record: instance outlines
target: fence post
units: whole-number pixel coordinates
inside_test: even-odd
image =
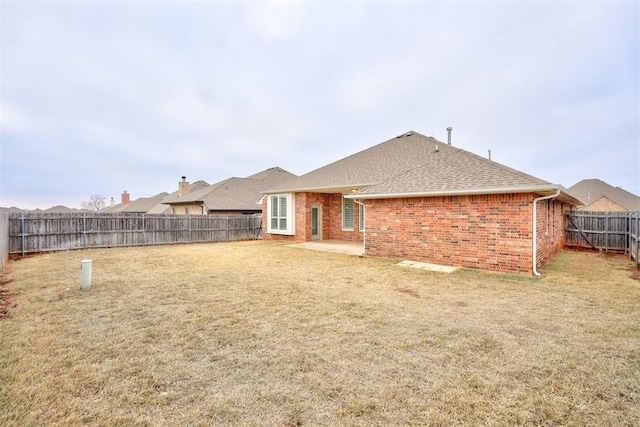
[[[190,215],[189,213],[188,218],[189,243],[192,243],[192,228],[191,217],[191,213]]]
[[[21,219],[21,248],[22,256],[24,259],[25,255],[25,219],[24,214],[21,214],[20,221]]]
[[[86,223],[86,214],[83,214],[82,218],[83,220],[83,227],[82,231],[83,235],[83,244],[85,250],[87,246]]]
[[[631,260],[632,257],[632,252],[633,248],[632,244],[633,240],[632,241],[633,223],[633,216],[631,212],[627,213],[627,234],[626,249],[626,253],[627,251]]]
[[[636,263],[636,270],[638,267],[638,249],[640,249],[640,245],[638,244],[640,241],[640,235],[639,237],[640,231],[640,212],[636,212]]]
[[[143,212],[142,217],[142,244],[145,245],[146,245],[146,234],[145,219],[145,215]]]
[[[605,253],[609,252],[608,251],[609,243],[609,223],[610,225],[609,216],[609,212],[607,212],[604,219],[605,231],[604,239]]]

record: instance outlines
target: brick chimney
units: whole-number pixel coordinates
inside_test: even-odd
[[[190,187],[189,182],[186,181],[186,176],[182,176],[182,181],[179,182],[178,193],[178,197],[181,197],[189,193]]]
[[[130,202],[130,194],[125,190],[121,195],[121,202],[122,206],[125,206],[129,204]]]

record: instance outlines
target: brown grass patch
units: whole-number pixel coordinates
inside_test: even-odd
[[[629,261],[622,257],[566,252],[557,257],[538,280],[466,271],[445,274],[394,267],[394,261],[294,249],[274,242],[242,242],[234,243],[82,251],[38,256],[14,263],[9,291],[17,295],[10,317],[0,322],[3,340],[0,350],[0,425],[228,425],[271,426],[370,425],[638,425],[640,405],[640,284],[629,277]],[[90,291],[79,290],[80,259],[93,259],[93,282]]]
[[[13,280],[9,277],[10,273],[8,272],[4,272],[0,271],[0,320],[9,316],[9,309],[15,306],[14,299],[16,295],[8,289],[8,284]]]

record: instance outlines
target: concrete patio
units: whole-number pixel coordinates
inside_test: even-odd
[[[317,241],[312,241],[287,245],[292,247],[306,249],[330,252],[354,255],[363,255],[363,242],[356,242],[336,240],[319,240]]]

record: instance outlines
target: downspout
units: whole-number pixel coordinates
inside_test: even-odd
[[[365,256],[366,240],[366,224],[364,230],[362,230],[363,234],[363,241],[362,256]],[[361,206],[361,209],[363,209],[363,213],[364,211],[365,207],[364,203],[360,202],[356,199],[354,199],[354,202]],[[364,219],[366,214],[364,212],[363,215],[363,217]],[[366,223],[366,218],[365,221]]]
[[[533,237],[532,241],[533,253],[533,274],[538,277],[542,276],[537,270],[537,202],[543,200],[554,198],[560,195],[560,191],[558,188],[553,195],[545,196],[540,197],[533,200]]]

